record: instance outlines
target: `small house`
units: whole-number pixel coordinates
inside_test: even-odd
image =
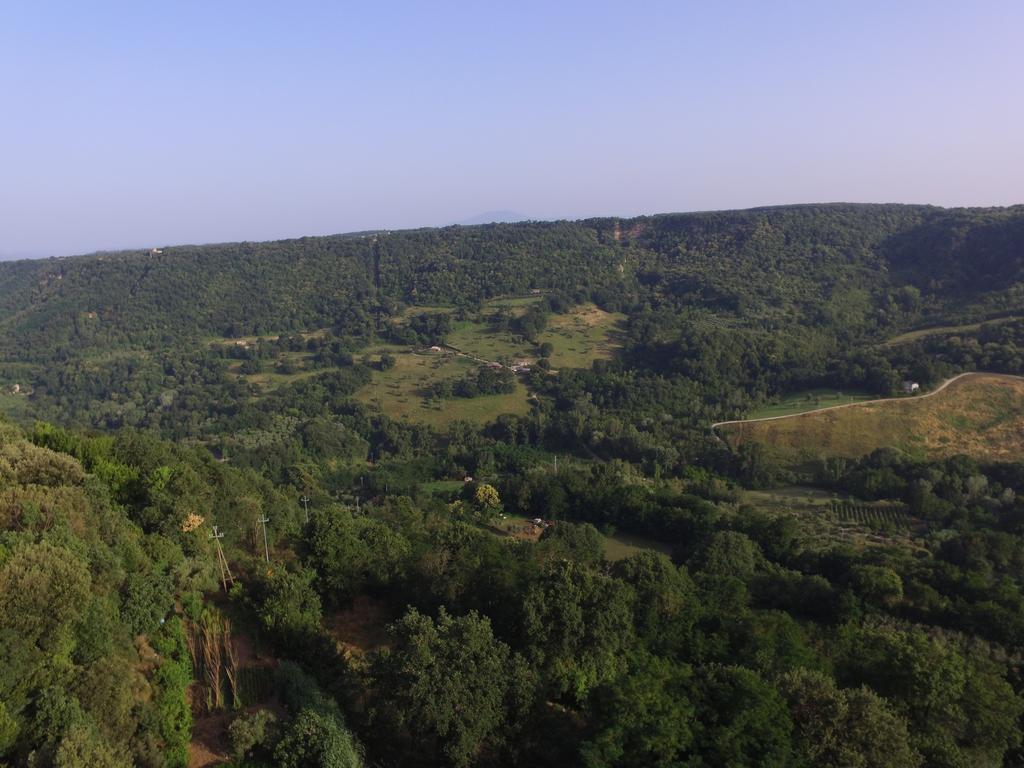
[[[442,351],[441,347],[437,345],[434,345],[430,347],[430,351],[438,353]]]
[[[902,381],[902,388],[904,393],[908,394],[912,394],[920,391],[920,386],[918,382],[908,380]]]

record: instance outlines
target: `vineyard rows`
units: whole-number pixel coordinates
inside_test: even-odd
[[[888,525],[899,528],[906,527],[909,522],[907,513],[904,508],[892,505],[880,506],[863,504],[835,503],[831,506],[833,514],[841,521],[848,521],[872,527],[884,526]]]

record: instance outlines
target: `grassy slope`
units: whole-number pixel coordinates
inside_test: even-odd
[[[748,419],[765,418],[809,412],[823,408],[853,403],[871,399],[875,396],[861,392],[840,392],[828,389],[815,389],[789,395],[783,398],[779,403],[769,404],[749,414]]]
[[[914,330],[892,337],[884,342],[884,346],[893,346],[914,341],[931,336],[948,335],[968,333],[977,333],[985,325],[994,325],[1022,319],[1019,314],[980,322],[953,326],[939,326]]]
[[[570,367],[588,367],[594,360],[610,358],[619,345],[617,341],[617,332],[625,318],[623,314],[606,312],[591,304],[584,304],[563,315],[552,315],[547,327],[537,340],[541,343],[548,342],[555,348],[550,358],[553,368]]]
[[[987,374],[978,374],[962,378],[934,396],[860,405],[772,421],[726,425],[719,428],[733,448],[748,440],[770,445],[782,460],[797,460],[804,456],[861,456],[881,447],[895,447],[921,457],[939,457],[963,453],[982,460],[1018,461],[1024,459],[1024,380]]]

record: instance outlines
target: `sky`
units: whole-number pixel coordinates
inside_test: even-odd
[[[174,2],[0,2],[0,257],[40,256],[187,243],[258,240],[374,229],[445,225],[491,210],[513,210],[533,219],[574,218],[834,201],[927,203],[947,206],[1024,204],[1024,2],[998,1],[660,2],[394,2],[181,0]]]

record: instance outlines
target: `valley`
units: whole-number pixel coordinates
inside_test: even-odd
[[[834,204],[567,222],[528,222],[149,250],[0,265],[0,636],[0,761],[66,768],[80,753],[109,768],[429,766],[820,765],[823,743],[843,751],[834,764],[894,768],[1013,764],[1022,746],[1024,635],[1024,261],[1024,210]],[[821,709],[826,737],[806,717]],[[926,394],[903,395],[909,381]]]

